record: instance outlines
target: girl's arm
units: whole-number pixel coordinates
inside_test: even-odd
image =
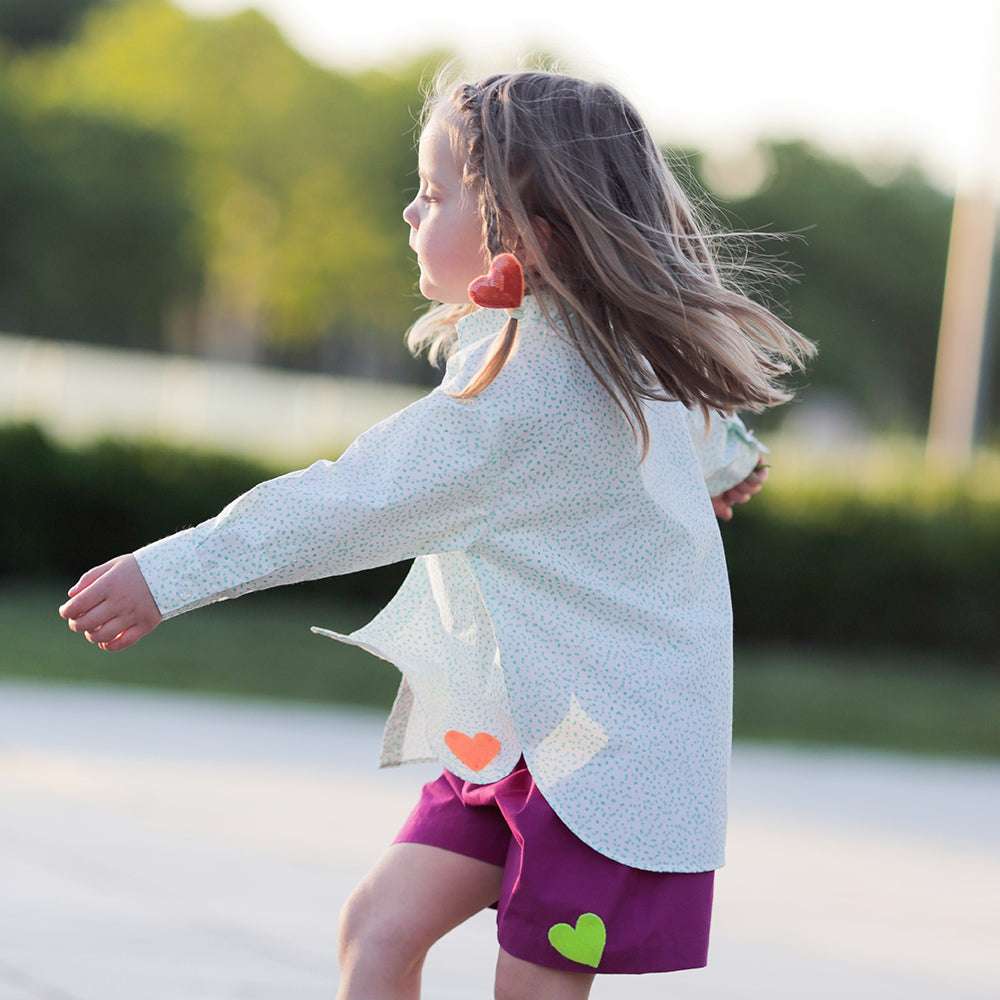
[[[731,520],[733,505],[746,502],[761,489],[767,477],[767,470],[761,465],[768,450],[744,425],[739,417],[714,414],[707,428],[700,409],[687,410],[688,426],[716,514],[723,520]]]
[[[469,547],[486,531],[501,492],[495,484],[505,467],[498,425],[483,417],[481,406],[434,392],[362,435],[337,462],[320,461],[309,468],[262,483],[227,506],[218,516],[89,571],[74,587],[60,612],[72,628],[109,651],[124,649],[152,630],[160,621],[213,602],[257,590],[384,565],[429,552],[440,552]]]

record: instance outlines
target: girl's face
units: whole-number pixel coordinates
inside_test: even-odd
[[[462,164],[457,161],[449,133],[438,116],[432,116],[420,139],[418,150],[418,171],[420,185],[416,198],[404,209],[403,218],[410,227],[409,246],[416,253],[420,269],[420,291],[428,299],[451,304],[469,303],[468,285],[488,270],[489,256],[485,247],[482,221],[474,196],[462,182]]]

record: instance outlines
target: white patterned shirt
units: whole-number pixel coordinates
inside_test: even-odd
[[[350,636],[317,629],[395,663],[404,676],[383,740],[382,765],[434,759],[463,779],[486,784],[507,775],[522,756],[548,803],[573,832],[596,851],[630,866],[659,871],[706,871],[723,865],[731,720],[732,661],[730,600],[721,536],[708,498],[747,477],[763,447],[735,420],[714,419],[708,434],[680,403],[650,403],[646,408],[651,444],[644,460],[625,416],[570,343],[530,297],[525,303],[515,351],[494,382],[472,400],[454,399],[479,369],[507,315],[481,309],[459,322],[458,342],[440,387],[362,435],[336,462],[325,461],[259,485],[204,523],[148,546],[135,555],[164,618],[250,591],[417,558],[399,592],[374,620]]]

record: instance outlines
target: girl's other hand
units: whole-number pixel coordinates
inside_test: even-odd
[[[134,556],[130,554],[118,557],[88,571],[69,591],[69,600],[60,607],[59,612],[73,632],[83,632],[88,641],[107,651],[119,651],[132,645],[155,628],[162,618]]]
[[[760,492],[768,476],[768,467],[762,463],[763,455],[761,455],[758,465],[745,480],[721,494],[712,498],[713,508],[718,518],[723,521],[728,521],[733,518],[733,505],[746,503],[756,494]]]

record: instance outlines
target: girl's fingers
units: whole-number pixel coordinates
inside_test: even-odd
[[[731,505],[726,501],[725,494],[712,498],[712,504],[714,512],[719,519],[724,521],[728,521],[732,518],[733,514]]]
[[[124,627],[122,622],[116,623],[109,623],[108,631],[121,630],[111,637],[104,635],[102,640],[98,644],[103,651],[115,652],[128,648],[153,631],[158,626],[158,620],[141,620],[129,624]]]
[[[94,581],[84,584],[82,579],[70,594],[74,594],[59,608],[60,616],[70,621],[79,620],[89,615],[101,606],[106,600],[105,589],[94,585]]]
[[[125,630],[109,641],[99,643],[99,648],[105,651],[114,652],[127,648],[137,642],[152,630],[138,627],[133,627]]]
[[[86,632],[96,630],[116,616],[114,611],[110,608],[104,598],[96,594],[88,593],[77,599],[69,601],[60,608],[60,615],[65,618],[71,631],[78,632]]]
[[[93,631],[88,631],[84,633],[86,639],[91,643],[103,649],[113,642],[120,636],[124,634],[121,623],[117,623],[113,625],[104,626]]]
[[[766,466],[758,466],[744,481],[731,488],[718,496],[712,498],[713,507],[718,518],[724,521],[730,521],[734,515],[733,506],[747,503],[755,495],[761,491],[768,474]]]
[[[85,613],[90,610],[85,600],[79,598],[78,593],[62,604],[59,608],[59,615],[71,622]]]
[[[70,627],[73,631],[83,632],[89,642],[100,645],[111,642],[127,630],[143,627],[143,619],[130,607],[113,606],[111,602],[105,602],[92,612],[79,619],[71,620]]]
[[[76,631],[82,631],[86,639],[93,644],[100,645],[115,639],[126,629],[127,623],[116,617],[90,627],[84,628],[77,628]]]
[[[68,625],[71,631],[83,634],[88,641],[97,645],[113,640],[130,624],[128,616],[113,608],[106,600],[87,612],[69,618]]]
[[[72,598],[101,577],[118,559],[114,559],[89,570],[73,585],[68,592],[68,597]]]
[[[116,618],[106,623],[99,628],[85,633],[86,639],[106,651],[118,651],[132,645],[151,631],[156,626],[150,623],[130,621],[122,618]]]

